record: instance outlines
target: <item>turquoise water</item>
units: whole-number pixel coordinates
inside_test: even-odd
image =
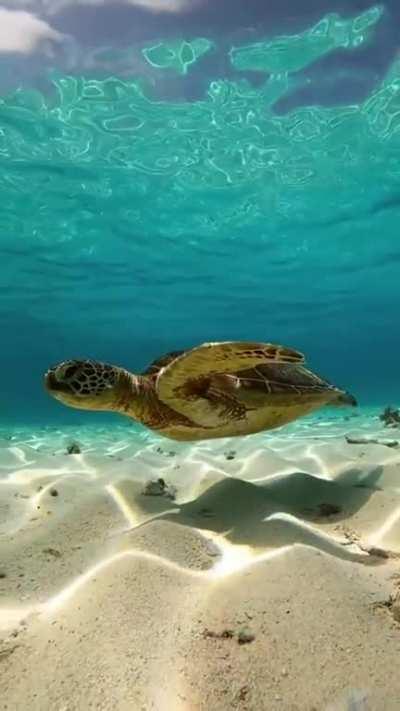
[[[91,357],[138,370],[160,354],[210,340],[245,339],[280,342],[304,351],[312,368],[355,394],[363,405],[397,404],[400,399],[399,361],[400,263],[399,223],[400,187],[400,60],[393,55],[384,70],[369,77],[368,90],[360,97],[361,79],[354,68],[354,94],[340,99],[328,87],[339,81],[347,58],[372,49],[383,23],[390,23],[385,6],[373,6],[361,12],[326,13],[295,32],[267,33],[253,41],[222,42],[214,35],[159,38],[119,49],[104,50],[95,70],[47,70],[40,88],[25,83],[3,91],[0,103],[0,223],[1,421],[66,422],[104,420],[104,415],[70,411],[45,396],[40,378],[49,365],[68,358]],[[314,67],[322,67],[319,77],[325,100],[309,90]],[[327,59],[337,57],[337,64],[324,65]]]

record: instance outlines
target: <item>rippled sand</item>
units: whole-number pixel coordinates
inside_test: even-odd
[[[327,412],[267,435],[183,445],[155,437],[130,426],[0,430],[0,708],[63,711],[95,709],[178,711],[241,709],[261,710],[399,709],[400,604],[396,599],[400,559],[400,447],[386,446],[400,438],[400,430],[384,428],[373,410],[355,416]],[[352,439],[377,439],[381,443],[348,444],[346,434]],[[81,454],[67,454],[67,446],[78,441]]]

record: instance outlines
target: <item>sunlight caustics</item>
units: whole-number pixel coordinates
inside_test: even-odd
[[[226,540],[220,544],[222,554],[221,560],[216,562],[211,571],[213,578],[223,578],[243,571],[250,567],[283,555],[292,549],[295,544],[285,545],[273,550],[269,550],[263,553],[257,553],[249,547],[235,545],[229,544]]]
[[[264,522],[280,522],[289,524],[294,527],[293,536],[296,532],[298,536],[303,533],[304,539],[300,537],[298,541],[294,540],[293,543],[309,545],[319,549],[329,554],[334,554],[335,550],[340,551],[340,557],[346,557],[354,554],[358,557],[367,559],[370,555],[355,543],[349,544],[349,540],[344,537],[337,537],[331,533],[327,534],[321,529],[311,525],[291,514],[284,512],[276,512],[264,518]]]
[[[147,561],[161,565],[170,570],[196,578],[201,578],[205,575],[203,572],[182,567],[178,564],[149,552],[133,550],[128,550],[114,554],[90,567],[86,572],[76,577],[58,593],[51,597],[44,603],[39,603],[36,605],[21,606],[13,608],[8,607],[0,608],[0,629],[6,630],[13,627],[32,614],[36,614],[50,616],[66,605],[81,589],[97,575],[105,570],[111,565],[121,560],[128,558]]]
[[[222,577],[231,573],[235,572],[241,568],[245,567],[253,559],[253,553],[250,546],[238,545],[231,544],[224,536],[216,533],[208,529],[201,529],[195,528],[196,532],[203,538],[212,542],[220,556],[208,573],[216,577]]]
[[[24,465],[28,465],[32,464],[35,460],[28,460],[26,453],[21,447],[12,446],[8,448],[9,454],[16,458],[17,462]],[[0,463],[0,468],[8,468],[9,466],[8,464]]]
[[[84,573],[74,579],[71,583],[41,606],[43,613],[50,615],[65,604],[88,582],[93,579],[96,575],[105,570],[111,565],[126,558],[130,558],[147,561],[164,566],[168,569],[192,577],[198,578],[204,575],[202,572],[185,568],[176,563],[149,552],[134,550],[127,550],[115,554],[99,562],[91,567]]]
[[[373,28],[382,16],[383,6],[376,5],[355,18],[345,19],[334,13],[325,16],[316,25],[297,35],[278,37],[249,45],[231,49],[230,58],[234,67],[239,70],[268,72],[274,76],[299,71],[314,61],[337,48],[350,49],[360,46],[368,39]]]
[[[5,632],[17,626],[28,617],[32,614],[38,613],[40,611],[37,605],[26,606],[20,605],[22,606],[10,607],[0,607],[0,630]]]
[[[142,51],[143,56],[150,65],[156,68],[173,70],[181,74],[187,74],[189,68],[197,62],[199,58],[209,51],[213,46],[212,42],[205,38],[197,38],[189,41],[179,40],[172,42],[161,42],[153,46],[144,48]]]
[[[398,506],[393,512],[392,514],[388,516],[386,520],[381,527],[371,534],[368,538],[368,544],[375,545],[382,542],[383,540],[400,521],[400,506]]]
[[[126,499],[116,487],[111,484],[105,485],[105,490],[108,492],[115,502],[125,518],[129,526],[133,528],[137,526],[141,523],[132,508],[128,503]]]

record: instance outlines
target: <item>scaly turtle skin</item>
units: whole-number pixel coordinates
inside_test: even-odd
[[[278,345],[247,342],[223,342],[203,344],[191,350],[170,353],[153,362],[143,374],[134,375],[122,368],[89,360],[63,362],[48,371],[45,376],[45,387],[52,396],[69,406],[80,409],[114,411],[135,419],[156,432],[174,440],[197,440],[250,434],[279,427],[307,414],[324,405],[357,405],[355,399],[347,393],[333,386],[304,367],[304,356],[297,351]]]

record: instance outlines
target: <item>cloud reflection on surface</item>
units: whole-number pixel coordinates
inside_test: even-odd
[[[0,7],[0,52],[20,53],[27,54],[37,50],[46,40],[57,41],[61,40],[62,36],[59,32],[54,29],[45,21],[37,17],[32,13],[22,10],[14,11]]]

